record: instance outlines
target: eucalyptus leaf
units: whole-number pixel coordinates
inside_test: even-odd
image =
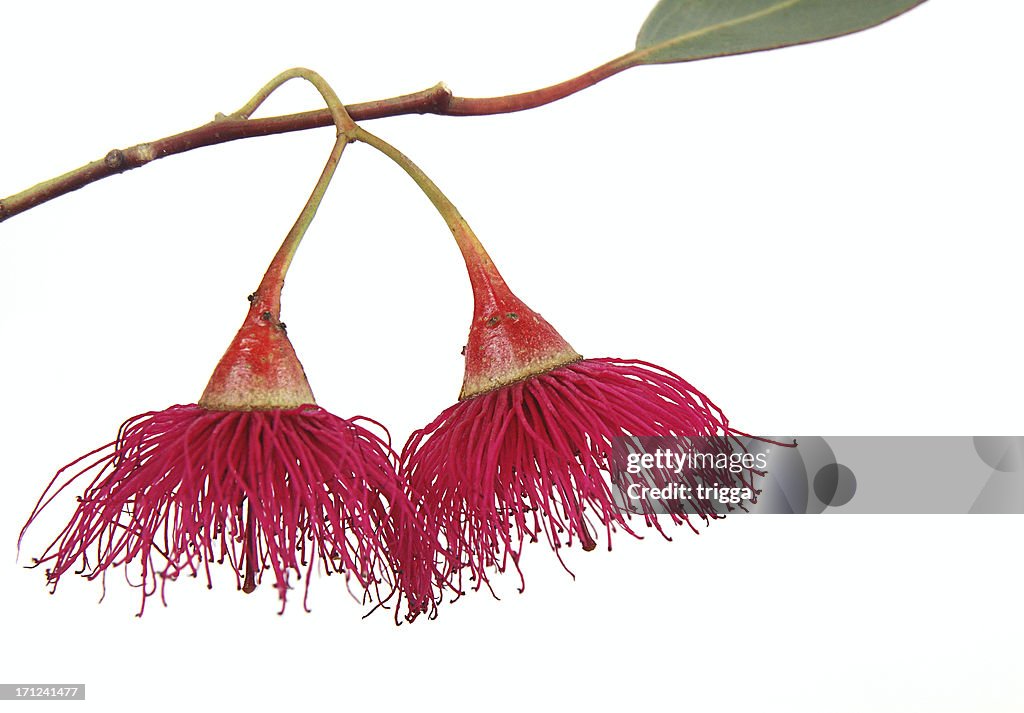
[[[885,22],[921,4],[925,0],[661,0],[649,15],[639,33],[633,58],[639,64],[673,63],[771,49],[823,40],[863,30]]]

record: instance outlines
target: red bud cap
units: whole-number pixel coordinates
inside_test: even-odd
[[[291,409],[315,402],[303,369],[287,336],[284,323],[280,322],[279,300],[260,297],[258,293],[250,297],[251,305],[247,317],[217,366],[199,402],[199,406],[210,410],[229,411],[244,411],[278,409]]]
[[[470,275],[474,293],[474,314],[465,353],[466,365],[460,401],[579,360],[582,358],[550,324],[512,293],[492,262],[485,260],[470,266]]]

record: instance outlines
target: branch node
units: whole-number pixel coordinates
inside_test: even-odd
[[[426,108],[420,113],[425,113],[432,112],[442,114],[446,112],[451,103],[453,97],[453,93],[446,83],[441,81],[432,88],[434,92],[434,99],[430,108]]]
[[[126,157],[123,151],[119,149],[114,149],[107,153],[104,159],[105,165],[110,169],[116,171],[125,169]]]

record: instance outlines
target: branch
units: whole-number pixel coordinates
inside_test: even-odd
[[[63,195],[105,178],[137,168],[158,159],[199,148],[236,140],[299,131],[332,125],[334,121],[327,109],[282,116],[254,119],[219,116],[212,122],[185,132],[126,148],[112,150],[103,158],[0,200],[0,222]],[[515,112],[542,106],[580,91],[637,64],[634,53],[629,53],[576,77],[549,87],[513,95],[487,98],[455,97],[443,83],[412,94],[345,106],[353,120],[360,121],[407,114],[432,114],[450,116],[476,116]]]

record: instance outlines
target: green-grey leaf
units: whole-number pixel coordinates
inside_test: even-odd
[[[882,23],[920,4],[925,0],[660,0],[645,22],[638,35],[634,60],[642,64],[671,63],[750,52],[818,41],[860,31]]]

